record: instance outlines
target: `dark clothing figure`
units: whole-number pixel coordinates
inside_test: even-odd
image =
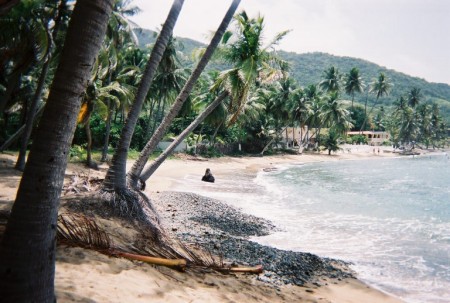
[[[214,183],[215,182],[215,178],[214,177],[211,173],[210,169],[208,168],[207,168],[204,176],[202,177],[202,181]]]

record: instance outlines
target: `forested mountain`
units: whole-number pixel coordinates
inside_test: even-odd
[[[439,104],[444,112],[450,115],[450,86],[442,83],[432,83],[420,78],[410,76],[365,60],[349,57],[342,57],[318,52],[302,54],[280,51],[280,56],[291,63],[291,76],[297,80],[300,85],[304,86],[312,83],[316,83],[320,82],[323,71],[330,66],[334,66],[338,68],[341,73],[346,73],[352,68],[357,66],[366,84],[371,82],[381,72],[385,73],[386,75],[394,85],[392,90],[390,96],[380,99],[382,104],[390,105],[399,97],[408,93],[414,87],[420,88],[424,96],[426,102],[434,102]],[[369,96],[369,100],[375,100],[374,96]],[[357,98],[361,100],[362,96]]]
[[[323,71],[331,66],[335,66],[339,70],[341,74],[346,74],[352,67],[357,67],[365,83],[368,84],[382,72],[390,79],[394,86],[389,96],[380,98],[379,104],[389,107],[401,96],[406,94],[414,87],[420,88],[425,102],[429,103],[433,102],[439,105],[442,114],[446,121],[450,123],[450,85],[442,83],[432,83],[420,78],[410,76],[365,60],[351,57],[344,57],[318,52],[300,54],[292,52],[279,51],[279,55],[290,63],[291,66],[290,75],[302,86],[319,83],[322,79]],[[205,46],[203,43],[187,38],[176,37],[183,46],[181,50],[188,59],[194,49]],[[154,31],[143,29],[136,30],[139,41],[139,45],[143,47],[155,41]],[[355,102],[360,103],[365,103],[366,95],[355,95]],[[375,102],[375,96],[369,94],[369,104]]]

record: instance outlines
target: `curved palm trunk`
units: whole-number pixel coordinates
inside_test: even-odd
[[[205,109],[177,138],[167,147],[165,151],[154,160],[143,172],[140,177],[140,180],[145,182],[157,169],[173,151],[199,124],[203,122],[208,115],[228,96],[228,92],[223,92],[209,105]]]
[[[24,170],[26,159],[26,151],[27,147],[32,131],[34,123],[36,116],[38,105],[42,94],[49,69],[50,64],[52,57],[54,42],[58,34],[62,18],[62,12],[65,8],[66,2],[61,0],[55,19],[55,24],[53,32],[51,36],[51,45],[47,55],[47,59],[42,68],[41,73],[38,80],[38,84],[34,95],[30,105],[26,119],[25,128],[21,141],[19,155],[16,164],[15,168],[20,171]]]
[[[82,94],[86,88],[93,64],[104,37],[109,16],[112,10],[113,0],[78,0],[72,15],[60,63],[55,76],[44,114],[40,122],[11,213],[0,247],[0,299],[5,302],[55,302],[54,287],[57,214],[69,149],[76,125],[77,116],[81,106]]]
[[[233,0],[233,1],[228,10],[219,27],[213,37],[204,54],[176,99],[170,110],[152,136],[140,154],[138,159],[134,163],[128,175],[129,177],[131,186],[136,187],[140,175],[150,155],[154,150],[165,134],[168,128],[182,107],[183,104],[188,97],[196,82],[212,56],[215,50],[227,28],[241,0]]]
[[[112,190],[112,189],[120,191],[126,189],[126,164],[129,148],[135,127],[146,96],[150,88],[152,81],[167,45],[172,34],[173,29],[183,5],[184,0],[174,0],[171,9],[153,48],[139,87],[133,104],[129,112],[124,126],[121,133],[120,139],[113,158],[111,167],[108,170],[104,183],[105,189]]]

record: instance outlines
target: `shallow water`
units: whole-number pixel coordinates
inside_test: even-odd
[[[450,160],[444,155],[409,158],[345,161],[289,165],[272,172],[262,172],[255,178],[245,174],[235,176],[229,180],[219,180],[214,185],[198,181],[198,176],[188,176],[178,186],[178,190],[187,190],[225,201],[249,213],[272,220],[282,231],[254,240],[262,244],[290,250],[311,252],[323,256],[342,259],[353,263],[360,279],[376,287],[400,297],[408,302],[432,302],[437,303],[450,302]]]

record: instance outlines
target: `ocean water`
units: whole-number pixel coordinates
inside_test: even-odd
[[[214,185],[198,181],[199,176],[188,176],[176,186],[177,190],[187,190],[218,199],[240,208],[245,212],[269,219],[281,229],[269,236],[252,239],[262,244],[289,250],[309,252],[322,256],[336,258],[350,262],[359,278],[370,285],[392,294],[412,303],[420,302],[441,303],[450,302],[450,160],[446,154],[441,155],[332,162],[287,165],[270,172],[260,172],[256,178],[244,173],[238,174],[229,179],[217,180]]]

